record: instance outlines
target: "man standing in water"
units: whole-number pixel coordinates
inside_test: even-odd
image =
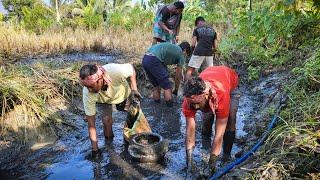
[[[155,102],[160,103],[161,89],[164,89],[164,97],[167,107],[173,107],[172,94],[178,95],[177,94],[182,76],[182,69],[185,63],[186,56],[187,56],[191,53],[190,44],[187,42],[182,42],[179,46],[174,44],[166,43],[162,43],[154,45],[147,51],[143,58],[142,63],[144,69],[147,75],[153,86],[153,98]],[[167,69],[167,65],[177,65],[176,69],[175,80],[175,87],[172,92],[172,87],[171,83],[169,79],[169,73]]]
[[[193,169],[193,164],[192,160],[193,156],[193,150],[195,146],[195,114],[197,110],[201,110],[203,112],[210,112],[208,113],[203,113],[202,130],[202,134],[211,137],[212,131],[212,127],[214,120],[214,116],[216,117],[215,126],[215,134],[213,139],[210,153],[209,166],[212,172],[214,171],[217,158],[221,151],[223,142],[223,152],[226,157],[230,156],[233,143],[235,138],[236,122],[236,112],[237,112],[240,95],[234,92],[238,85],[238,74],[233,70],[224,66],[214,66],[206,68],[198,77],[194,77],[187,81],[184,87],[184,99],[182,107],[182,110],[186,118],[186,137],[185,141],[186,151],[186,158],[189,171]]]
[[[166,42],[177,43],[180,29],[180,25],[182,17],[182,12],[184,8],[184,6],[183,2],[178,1],[172,4],[163,6],[159,8],[156,14],[153,30],[154,34],[153,36],[153,40],[152,45],[156,44],[159,42]]]
[[[200,16],[196,18],[195,23],[196,29],[194,29],[191,46],[193,50],[193,53],[187,67],[186,80],[190,79],[195,69],[199,69],[204,62],[206,64],[203,67],[204,70],[206,67],[213,66],[213,55],[217,48],[217,35],[213,28],[209,26],[206,25],[206,22],[204,18]]]
[[[136,73],[133,66],[130,64],[107,64],[102,66],[90,64],[88,65],[84,65],[80,70],[79,78],[81,83],[84,87],[83,88],[83,101],[86,117],[88,123],[88,127],[89,135],[92,147],[92,157],[96,157],[100,152],[98,147],[96,126],[95,125],[96,107],[96,103],[103,103],[103,107],[102,120],[104,127],[104,134],[106,142],[110,141],[114,138],[112,127],[113,120],[112,119],[112,105],[115,104],[118,110],[127,111],[131,102],[133,96],[141,98],[140,94],[137,90],[136,77]],[[129,78],[130,80],[130,86],[127,80]]]

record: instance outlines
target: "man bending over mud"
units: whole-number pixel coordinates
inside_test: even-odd
[[[172,94],[178,95],[177,94],[182,76],[182,69],[185,64],[186,55],[187,56],[191,54],[191,50],[189,42],[182,42],[179,46],[174,44],[166,43],[162,43],[154,45],[147,51],[143,58],[142,62],[143,68],[144,68],[149,79],[154,87],[153,90],[153,97],[155,102],[160,103],[160,98],[161,88],[165,89],[164,90],[164,97],[167,107],[173,107]],[[172,89],[171,83],[169,79],[169,73],[167,69],[167,65],[176,65],[177,65],[175,77],[175,88],[172,93]]]
[[[88,64],[90,65],[84,65],[80,70],[79,78],[81,83],[84,87],[83,88],[83,101],[86,117],[88,124],[88,129],[92,147],[92,157],[96,157],[100,152],[97,141],[97,133],[95,124],[96,108],[96,103],[104,103],[102,120],[104,127],[104,134],[106,142],[110,141],[114,138],[112,127],[112,105],[115,104],[118,110],[127,111],[129,107],[131,99],[135,96],[140,98],[141,96],[137,89],[136,78],[136,72],[131,64],[107,64],[103,66]],[[130,86],[127,79],[127,78],[130,78]]]
[[[196,126],[195,115],[197,110],[202,110],[202,134],[211,137],[212,131],[212,126],[215,118],[215,133],[210,152],[209,167],[212,173],[214,172],[217,158],[221,151],[223,142],[223,152],[225,156],[229,157],[235,137],[236,123],[236,112],[237,112],[240,95],[234,92],[238,85],[238,74],[233,70],[224,66],[215,66],[213,67],[209,67],[202,72],[198,77],[191,78],[184,86],[184,91],[183,112],[186,118],[186,136],[185,140],[186,152],[186,157],[188,169],[189,172],[194,170],[192,159],[193,157],[193,150],[195,146],[195,132]]]

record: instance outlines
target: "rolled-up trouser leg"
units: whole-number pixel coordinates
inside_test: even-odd
[[[237,91],[233,91],[235,92],[232,92],[231,97],[230,110],[226,131],[223,138],[223,150],[224,154],[229,155],[231,152],[233,144],[235,139],[236,125],[236,116],[238,108],[240,95]]]
[[[210,113],[202,113],[202,135],[211,136],[212,132],[212,127],[214,120],[214,116],[212,112],[208,112]]]

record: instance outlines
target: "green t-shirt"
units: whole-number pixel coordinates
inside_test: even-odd
[[[161,43],[151,46],[147,52],[152,54],[154,55],[162,62],[166,65],[169,65],[176,64],[180,67],[184,66],[185,62],[185,57],[184,57],[182,49],[177,45],[169,43]]]

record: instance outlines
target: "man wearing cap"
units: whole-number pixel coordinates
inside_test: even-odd
[[[191,47],[193,51],[193,53],[190,60],[188,64],[186,75],[186,80],[190,79],[195,69],[199,69],[202,66],[204,70],[206,67],[213,66],[213,56],[215,51],[216,53],[217,45],[217,35],[214,29],[210,26],[206,25],[206,20],[202,17],[200,16],[196,18],[195,23],[196,29],[194,29],[192,39]]]
[[[92,147],[92,156],[94,157],[100,153],[98,146],[96,128],[95,124],[96,108],[96,103],[103,103],[102,121],[104,126],[104,135],[107,142],[113,139],[112,120],[112,105],[115,104],[118,110],[124,111],[128,110],[130,104],[130,100],[132,96],[141,97],[140,93],[137,90],[136,77],[136,73],[133,66],[130,64],[108,64],[101,66],[94,64],[89,64],[83,66],[80,70],[79,77],[80,81],[83,86],[83,101],[86,118],[88,123],[88,127],[89,135]],[[130,79],[130,86],[127,80]]]
[[[153,86],[153,98],[156,103],[160,103],[161,87],[164,91],[164,97],[167,107],[173,107],[172,94],[178,95],[177,94],[182,76],[182,69],[185,63],[185,57],[191,54],[190,44],[187,42],[182,42],[179,46],[174,44],[166,43],[162,43],[151,46],[144,56],[142,62],[143,67],[150,81]],[[167,65],[177,65],[176,69],[175,80],[175,86],[173,91],[171,83],[169,79],[169,73],[167,69]]]
[[[225,66],[211,66],[200,73],[199,77],[194,77],[187,81],[184,87],[184,99],[182,107],[182,110],[186,118],[186,138],[185,140],[187,165],[189,170],[193,168],[192,165],[193,150],[195,146],[195,126],[196,128],[195,114],[197,110],[201,110],[203,119],[202,124],[202,134],[211,137],[212,131],[212,127],[214,120],[214,116],[216,117],[215,126],[215,134],[212,143],[210,153],[209,166],[212,172],[214,171],[217,158],[221,151],[223,143],[223,150],[224,156],[230,156],[233,143],[235,138],[236,122],[236,112],[237,112],[240,95],[234,92],[238,85],[238,76],[235,71]]]
[[[152,44],[156,44],[159,42],[169,42],[174,44],[177,43],[180,29],[180,25],[182,17],[182,12],[184,8],[184,6],[183,2],[179,1],[176,2],[172,4],[166,5],[165,5],[159,8],[155,16],[155,20],[153,30],[153,40]]]

